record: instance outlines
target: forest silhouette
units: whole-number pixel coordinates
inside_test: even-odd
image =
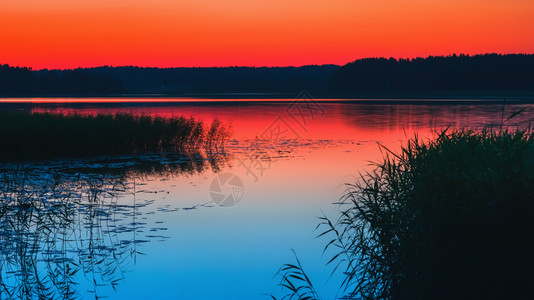
[[[52,96],[103,96],[143,94],[152,95],[185,96],[198,94],[221,93],[265,93],[269,94],[296,93],[303,90],[307,90],[317,96],[349,98],[361,95],[371,96],[383,93],[432,93],[447,92],[451,93],[474,92],[528,92],[534,90],[534,54],[485,54],[475,55],[430,56],[425,58],[402,59],[390,58],[371,58],[359,59],[343,66],[329,65],[316,65],[296,67],[222,67],[200,68],[154,68],[127,66],[121,67],[112,67],[108,66],[69,70],[33,70],[29,68],[0,65],[0,97]]]
[[[473,56],[465,55],[439,56],[430,56],[426,58],[402,59],[371,58],[357,60],[342,67],[334,74],[331,81],[330,90],[337,92],[371,92],[458,91],[534,91],[534,54],[511,54],[507,55],[495,54],[486,54]]]

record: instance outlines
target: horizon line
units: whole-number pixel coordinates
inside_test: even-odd
[[[18,65],[12,65],[8,63],[4,63],[0,62],[0,66],[6,65],[11,67],[20,68],[26,68],[32,71],[63,71],[100,68],[108,67],[109,68],[122,68],[127,67],[153,69],[200,69],[223,68],[296,68],[314,66],[336,66],[340,67],[360,60],[371,59],[381,59],[412,60],[422,58],[424,59],[434,57],[443,57],[466,56],[470,57],[488,55],[534,55],[534,51],[530,53],[524,52],[512,52],[506,53],[490,52],[471,54],[459,53],[455,53],[444,55],[431,55],[406,57],[396,56],[368,56],[355,59],[344,64],[326,63],[321,64],[317,63],[297,65],[274,65],[270,66],[264,65],[259,65],[255,66],[251,65],[231,65],[209,66],[172,66],[164,67],[156,66],[130,65],[119,65],[107,64],[83,67],[61,68],[34,68],[30,66]]]

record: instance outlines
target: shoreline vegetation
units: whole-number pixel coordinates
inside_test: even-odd
[[[216,173],[227,161],[224,145],[230,134],[229,129],[216,119],[208,126],[195,118],[175,117],[167,118],[129,114],[95,115],[0,112],[0,220],[0,236],[4,242],[0,250],[0,294],[11,299],[75,299],[88,288],[93,297],[99,299],[116,290],[138,255],[146,255],[137,247],[142,244],[165,240],[169,237],[163,233],[167,228],[159,222],[138,221],[150,213],[142,209],[156,200],[136,199],[136,194],[150,192],[136,187],[136,183],[154,175],[167,179],[204,173],[209,167]],[[190,206],[164,208],[168,211],[188,211],[213,206],[208,202]],[[123,197],[133,197],[133,202],[123,201]]]
[[[331,65],[315,65],[295,67],[223,67],[201,68],[154,68],[130,66],[83,68],[68,70],[33,70],[29,68],[0,65],[0,98],[52,97],[204,97],[216,99],[241,98],[292,98],[304,89],[316,98],[338,98],[342,99],[361,98],[429,98],[466,97],[479,98],[532,97],[534,90],[534,54],[508,54],[456,55],[448,56],[431,56],[424,58],[403,59],[391,58],[366,58],[356,60],[343,66]]]
[[[0,140],[2,144],[0,148],[0,161],[26,160],[99,156],[110,156],[136,154],[148,154],[152,153],[181,156],[202,159],[213,154],[224,154],[224,145],[230,134],[230,129],[226,127],[219,121],[215,119],[209,127],[194,118],[176,117],[166,118],[154,116],[122,113],[107,115],[56,114],[44,113],[5,112],[0,112]]]
[[[361,181],[348,185],[337,219],[321,218],[319,238],[325,239],[325,251],[329,260],[327,264],[343,278],[340,288],[341,299],[524,299],[531,297],[531,267],[534,263],[529,238],[534,227],[534,130],[510,130],[502,127],[495,129],[441,131],[434,139],[422,141],[415,135],[396,153],[382,146],[385,154],[382,162],[377,163],[375,170],[361,176]],[[285,295],[282,299],[321,299],[305,271],[297,257],[296,263],[286,264],[280,269],[281,285]]]

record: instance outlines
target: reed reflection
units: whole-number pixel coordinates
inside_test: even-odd
[[[4,164],[0,166],[0,295],[9,299],[77,299],[88,293],[98,299],[116,288],[135,264],[137,256],[143,254],[139,245],[168,238],[157,231],[166,229],[160,224],[155,225],[144,217],[148,212],[145,208],[153,204],[154,200],[141,200],[137,198],[136,182],[142,182],[147,176],[178,177],[202,173],[208,170],[216,172],[227,162],[226,155],[207,153],[205,157],[190,157],[151,155],[132,157],[120,157],[79,161],[61,161],[43,164]],[[192,209],[187,207],[182,210]]]

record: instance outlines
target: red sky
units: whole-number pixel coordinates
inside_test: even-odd
[[[476,54],[489,52],[506,53],[534,53],[534,1],[530,0],[285,0],[43,0],[6,1],[0,4],[0,63],[37,68],[68,68],[107,65],[130,65],[168,67],[191,66],[272,66],[318,64],[343,64],[358,58],[376,56],[409,57],[458,53]]]

